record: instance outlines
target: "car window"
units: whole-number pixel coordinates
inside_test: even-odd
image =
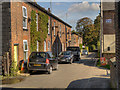
[[[78,47],[67,47],[67,51],[80,51],[80,48]]]
[[[66,52],[62,52],[58,55],[71,55],[71,54],[70,50],[68,53],[68,51]]]
[[[30,56],[30,58],[45,58],[46,56],[46,54],[44,53],[35,52],[37,53],[32,53]]]
[[[51,58],[50,54],[47,53],[47,58]]]

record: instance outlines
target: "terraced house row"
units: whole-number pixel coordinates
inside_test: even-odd
[[[2,64],[2,56],[5,55],[6,52],[9,52],[10,63],[10,65],[12,61],[16,61],[16,67],[21,60],[27,61],[29,56],[31,52],[36,51],[52,51],[55,56],[57,56],[61,51],[65,51],[67,46],[70,46],[71,38],[71,26],[50,12],[50,9],[46,10],[36,3],[34,2],[1,2],[0,5],[0,47],[1,52],[0,53],[1,62],[0,64]]]

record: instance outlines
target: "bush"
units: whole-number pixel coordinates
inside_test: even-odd
[[[100,41],[98,41],[97,44],[98,53],[97,56],[100,57]]]
[[[17,63],[13,61],[12,62],[10,69],[10,76],[17,76],[17,72],[19,71],[19,67],[14,65]]]
[[[79,46],[81,50],[83,45],[81,44],[79,44],[79,45]]]
[[[94,45],[92,45],[92,49],[95,50],[96,48],[96,46]]]

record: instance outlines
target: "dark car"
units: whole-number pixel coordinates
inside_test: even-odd
[[[72,51],[73,55],[74,55],[74,59],[72,60],[78,60],[79,62],[80,58],[80,48],[79,47],[75,47],[69,46],[71,47],[67,47],[67,51]]]
[[[58,63],[57,59],[53,58],[52,52],[32,52],[29,58],[29,62],[28,67],[29,72],[32,73],[32,71],[47,71],[49,75],[50,74],[51,74],[53,69],[56,69],[57,71],[58,67]]]
[[[71,51],[63,51],[65,52],[61,52],[58,57],[58,61],[59,63],[64,62],[66,62],[72,64],[73,60],[73,55]]]

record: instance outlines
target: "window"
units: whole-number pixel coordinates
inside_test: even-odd
[[[55,21],[54,23],[54,37],[55,35]]]
[[[61,36],[61,24],[60,26],[60,38]]]
[[[27,8],[23,6],[22,5],[23,15],[23,29],[27,29]]]
[[[106,23],[112,23],[112,19],[106,19]]]
[[[23,40],[23,46],[24,56],[24,60],[27,61],[28,57],[28,45],[27,40]]]
[[[44,41],[44,50],[46,53],[46,41]]]
[[[110,47],[108,47],[108,51],[110,51]]]
[[[37,30],[38,32],[38,14],[36,14],[36,20]]]
[[[48,41],[48,51],[50,51],[50,41]]]
[[[64,42],[62,45],[62,51],[64,51]]]
[[[50,18],[48,21],[48,34],[50,34]]]
[[[23,43],[24,51],[28,51],[28,45],[27,40],[23,40]]]
[[[39,50],[39,42],[37,40],[37,53]]]

